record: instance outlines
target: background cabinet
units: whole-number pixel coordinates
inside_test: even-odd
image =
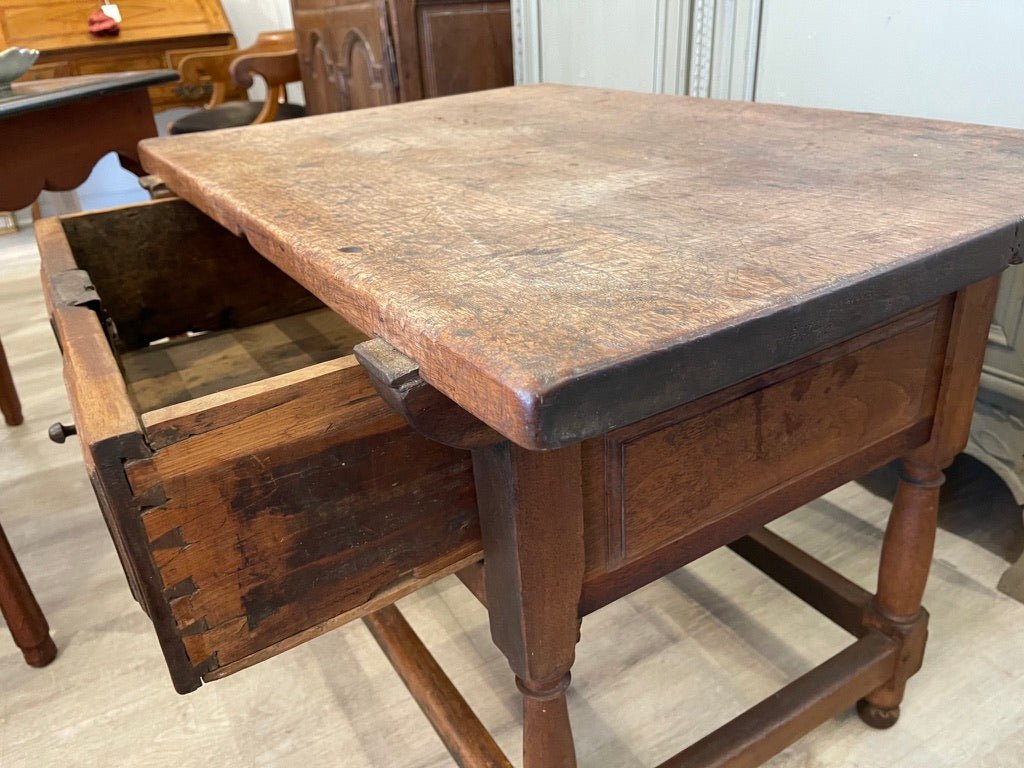
[[[293,14],[304,78],[303,82],[307,107],[313,114],[376,106],[511,85],[513,81],[511,17],[508,0],[467,2],[452,0],[292,0]]]

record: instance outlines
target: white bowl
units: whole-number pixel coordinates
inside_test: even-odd
[[[34,63],[40,54],[40,50],[24,48],[13,47],[0,52],[0,90],[8,90],[12,82],[25,74]]]

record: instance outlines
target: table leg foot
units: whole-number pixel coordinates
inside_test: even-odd
[[[888,708],[879,707],[872,704],[867,699],[862,699],[857,702],[857,711],[862,721],[870,727],[883,730],[891,727],[896,724],[900,714],[900,706]]]
[[[33,667],[44,667],[51,663],[56,657],[57,653],[57,648],[51,637],[47,636],[42,643],[32,647],[25,647],[21,648],[25,660],[27,664]]]

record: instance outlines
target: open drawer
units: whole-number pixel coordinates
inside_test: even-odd
[[[46,220],[37,224],[45,296],[64,359],[64,375],[88,471],[132,589],[154,623],[177,690],[187,692],[365,614],[480,558],[479,530],[469,454],[420,437],[380,399],[350,349],[365,338],[246,244],[181,200],[172,199],[107,211]]]

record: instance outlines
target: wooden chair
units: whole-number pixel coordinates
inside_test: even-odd
[[[255,44],[248,48],[211,53],[205,52],[192,54],[182,59],[178,68],[183,83],[199,83],[205,76],[214,83],[211,97],[202,110],[185,116],[175,121],[170,127],[170,134],[182,134],[262,123],[305,116],[305,107],[286,102],[286,83],[301,81],[294,34],[291,30],[260,33]],[[252,87],[254,74],[262,77],[267,83],[267,96],[263,102],[237,101],[224,101],[231,82],[245,88]]]

